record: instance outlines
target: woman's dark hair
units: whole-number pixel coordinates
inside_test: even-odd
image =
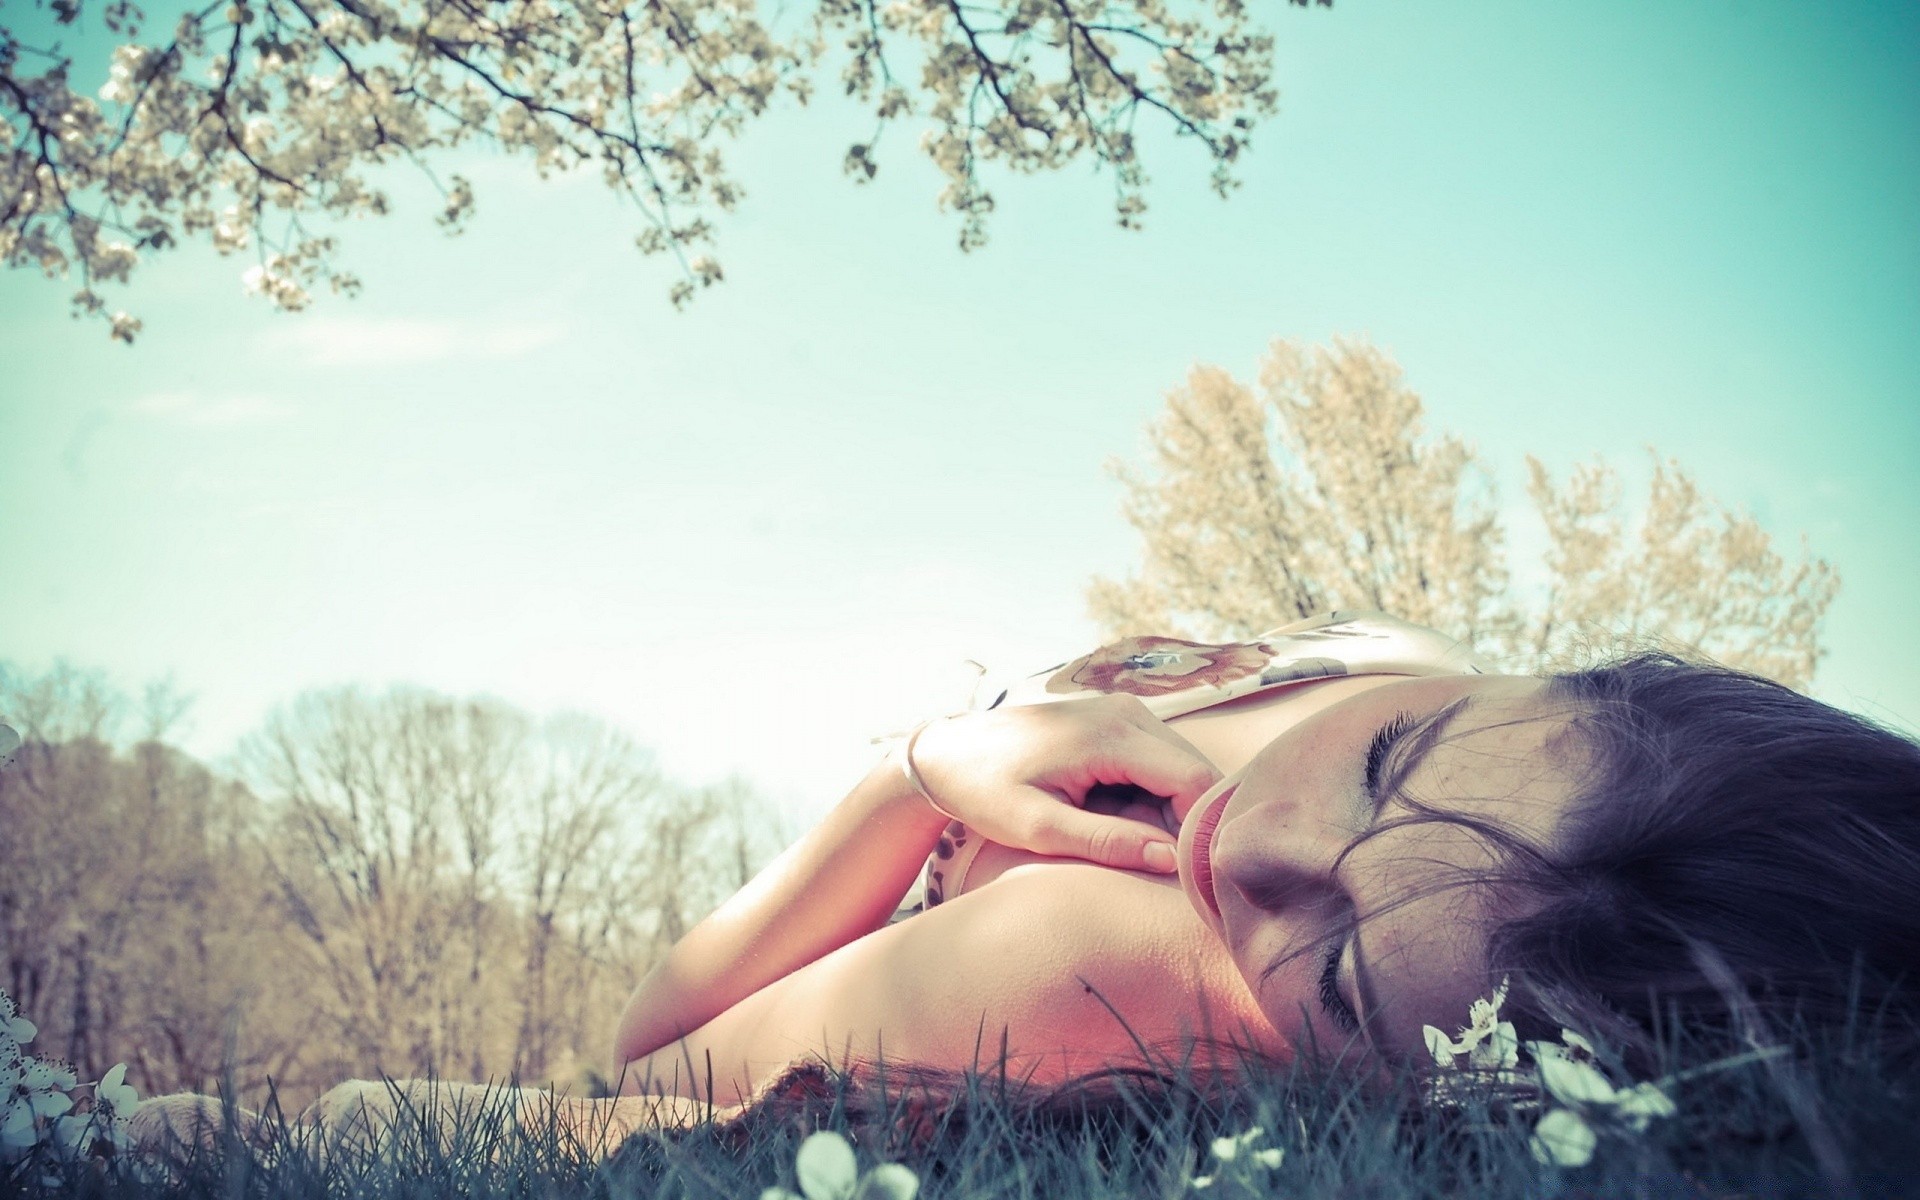
[[[1543,903],[1495,930],[1489,965],[1512,980],[1510,1015],[1534,1025],[1566,1024],[1605,1036],[1632,1058],[1650,1059],[1669,1019],[1686,1033],[1752,1038],[1755,1026],[1830,1025],[1861,1016],[1880,1019],[1890,1033],[1911,1033],[1920,1020],[1920,744],[1763,678],[1662,653],[1643,653],[1606,666],[1553,677],[1546,697],[1566,704],[1589,769],[1561,835],[1547,854],[1508,860],[1520,883]]]

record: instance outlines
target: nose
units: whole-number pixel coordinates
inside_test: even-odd
[[[1267,912],[1319,907],[1343,894],[1336,874],[1342,855],[1353,838],[1353,830],[1282,801],[1263,804],[1222,824],[1215,838],[1212,856],[1216,878],[1230,885],[1249,904]]]

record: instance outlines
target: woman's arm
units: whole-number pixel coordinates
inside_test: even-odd
[[[666,1047],[765,986],[881,927],[900,901],[947,822],[906,780],[895,749],[816,827],[673,947],[635,990],[616,1033],[616,1064],[623,1064]],[[974,714],[930,728],[917,744],[916,764],[945,807],[984,835],[1004,844],[1121,867],[1172,870],[1171,840],[1163,830],[1117,817],[1089,814],[1076,807],[1097,783],[1130,783],[1189,805],[1218,775],[1209,762],[1132,698],[1112,697]]]
[[[949,1072],[1006,1070],[1009,1079],[1044,1087],[1109,1067],[1158,1067],[1185,1062],[1196,1071],[1242,1065],[1231,1048],[1210,1065],[1211,1046],[1239,1046],[1270,1057],[1287,1053],[1218,938],[1206,929],[1179,888],[1165,878],[1058,861],[1015,868],[990,885],[863,937],[759,990],[678,1042],[628,1065],[625,1092],[676,1095],[725,1106],[749,1101],[791,1067],[811,1062],[834,1067],[904,1065]],[[1203,1043],[1198,1058],[1184,1059],[1193,1040]]]
[[[748,995],[885,924],[914,879],[948,820],[912,791],[890,755],[817,825],[679,941],[644,978],[629,1001],[616,1035],[616,1063],[627,1063],[684,1037]]]

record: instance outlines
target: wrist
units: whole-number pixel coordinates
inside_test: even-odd
[[[894,756],[903,779],[914,792],[932,811],[948,821],[963,821],[941,803],[920,773],[915,757],[915,752],[921,737],[929,728],[948,719],[947,717],[937,717],[922,722],[914,727],[897,745]]]

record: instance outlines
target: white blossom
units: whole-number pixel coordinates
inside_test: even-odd
[[[1613,1101],[1616,1091],[1604,1074],[1591,1065],[1557,1053],[1550,1044],[1537,1043],[1534,1048],[1542,1086],[1556,1101],[1570,1105],[1606,1104]]]
[[[320,0],[294,20],[265,21],[250,3],[182,15],[144,43],[121,8],[109,5],[108,29],[126,40],[111,51],[97,99],[75,95],[66,81],[99,68],[62,59],[59,47],[26,46],[0,62],[17,154],[0,172],[0,262],[57,276],[78,271],[83,295],[97,282],[124,282],[147,254],[204,233],[225,253],[250,246],[296,261],[288,270],[265,269],[252,289],[282,308],[300,308],[321,282],[343,291],[330,251],[304,252],[312,223],[387,212],[375,173],[401,158],[422,168],[471,143],[486,143],[547,173],[591,164],[640,214],[643,250],[672,254],[681,266],[675,299],[722,280],[707,221],[741,196],[720,149],[785,92],[805,101],[831,53],[845,52],[841,89],[870,108],[879,126],[914,116],[929,124],[923,145],[942,175],[938,204],[957,213],[962,247],[981,246],[993,205],[988,170],[1055,171],[1079,159],[1113,167],[1116,212],[1124,224],[1138,224],[1145,180],[1133,127],[1157,121],[1205,148],[1221,190],[1253,124],[1274,111],[1273,42],[1242,3],[1224,3],[1183,18],[1159,0],[1090,5],[1001,0],[958,6],[926,0],[824,0],[789,30],[768,25],[763,6],[743,2],[631,6],[529,2],[468,8],[415,0]],[[472,200],[456,185],[440,221],[452,229]],[[878,137],[867,141],[859,177],[876,169]],[[213,210],[237,211],[239,221],[205,221]],[[0,23],[9,45],[21,41],[12,23]],[[139,328],[129,320],[111,327],[119,338]]]
[[[895,1163],[878,1164],[863,1176],[858,1170],[857,1158],[851,1145],[843,1135],[832,1131],[819,1131],[803,1141],[796,1154],[795,1171],[800,1194],[778,1187],[763,1189],[760,1200],[914,1200],[920,1181],[910,1169]]]
[[[1267,1135],[1263,1128],[1255,1126],[1239,1134],[1214,1138],[1210,1147],[1211,1158],[1217,1164],[1212,1173],[1194,1177],[1188,1182],[1192,1190],[1205,1190],[1213,1187],[1224,1178],[1250,1184],[1258,1173],[1277,1169],[1284,1160],[1284,1150],[1278,1147],[1258,1147]]]
[[[119,1063],[109,1069],[93,1090],[94,1113],[104,1124],[117,1146],[126,1145],[128,1125],[139,1102],[137,1091],[125,1083],[126,1063]]]
[[[57,1091],[63,1092],[71,1089],[77,1085],[77,1076],[72,1066],[60,1060],[26,1059],[19,1086],[29,1092],[45,1094]]]
[[[34,1111],[29,1104],[17,1096],[10,1095],[0,1102],[0,1158],[10,1158],[36,1144],[39,1137]]]
[[[117,1064],[92,1086],[91,1111],[76,1114],[71,1093],[79,1084],[76,1070],[64,1062],[25,1055],[19,1047],[37,1034],[37,1029],[19,1013],[16,1004],[6,992],[0,990],[0,1161],[21,1157],[37,1145],[48,1144],[55,1153],[72,1158],[91,1151],[102,1141],[119,1150],[129,1147],[128,1123],[139,1100],[136,1091],[125,1083],[126,1063]]]
[[[1572,1030],[1562,1030],[1560,1043],[1533,1041],[1526,1045],[1532,1068],[1521,1068],[1513,1025],[1499,1016],[1508,991],[1505,979],[1493,995],[1470,1005],[1470,1023],[1456,1039],[1431,1024],[1423,1028],[1426,1045],[1439,1072],[1429,1079],[1428,1097],[1440,1102],[1452,1102],[1475,1081],[1497,1084],[1518,1094],[1540,1094],[1553,1103],[1536,1123],[1528,1146],[1539,1161],[1567,1168],[1583,1167],[1591,1158],[1602,1127],[1640,1135],[1654,1119],[1674,1116],[1678,1108],[1656,1084],[1642,1083],[1619,1089],[1599,1067],[1592,1042]]]
[[[1551,1108],[1537,1124],[1531,1146],[1539,1160],[1566,1167],[1582,1166],[1590,1159],[1598,1134],[1595,1123],[1637,1134],[1644,1133],[1653,1120],[1675,1116],[1678,1108],[1660,1087],[1648,1081],[1618,1088],[1594,1062],[1595,1050],[1587,1038],[1563,1029],[1561,1043],[1533,1042],[1527,1046],[1536,1064],[1541,1090],[1561,1107]]]
[[[252,224],[242,216],[237,205],[227,207],[212,225],[212,244],[222,255],[244,249],[249,245]]]
[[[1637,1132],[1642,1131],[1655,1119],[1664,1119],[1677,1115],[1677,1107],[1669,1096],[1653,1082],[1643,1082],[1616,1092],[1612,1107],[1615,1114]]]
[[[36,1025],[20,1014],[13,1000],[4,992],[0,990],[0,1063],[17,1053],[20,1047],[32,1041],[38,1033]],[[0,761],[9,756],[19,743],[18,735],[9,727],[0,726]]]
[[[1504,979],[1491,996],[1474,1001],[1470,1008],[1469,1023],[1457,1038],[1451,1038],[1436,1026],[1423,1026],[1423,1034],[1426,1045],[1437,1066],[1449,1069],[1463,1065],[1459,1061],[1463,1055],[1467,1060],[1464,1066],[1473,1070],[1491,1072],[1511,1070],[1517,1065],[1519,1042],[1513,1023],[1500,1019],[1499,1012],[1508,992],[1508,981]]]
[[[1585,1165],[1591,1160],[1598,1138],[1593,1129],[1576,1113],[1566,1109],[1555,1109],[1546,1114],[1535,1127],[1529,1142],[1531,1153],[1539,1162],[1575,1169]]]

